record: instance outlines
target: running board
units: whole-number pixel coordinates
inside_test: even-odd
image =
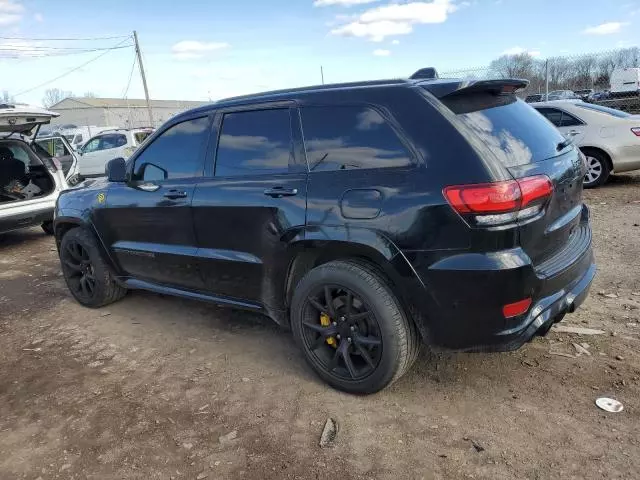
[[[256,311],[261,311],[264,309],[260,305],[222,297],[206,294],[170,287],[136,279],[127,279],[122,283],[126,288],[133,289],[148,290],[156,293],[203,301],[214,303],[220,305],[224,305]]]

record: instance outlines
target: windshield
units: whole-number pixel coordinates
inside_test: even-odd
[[[484,148],[488,147],[500,160],[504,165],[508,167],[541,161],[558,155],[558,147],[565,139],[550,122],[529,105],[513,96],[504,97],[487,94],[477,94],[475,95],[461,95],[450,99],[444,98],[443,103],[456,113],[458,118],[474,135],[482,144]]]
[[[631,114],[618,110],[611,108],[593,104],[589,104],[585,103],[586,104],[576,104],[577,107],[589,110],[597,111],[598,112],[611,115],[618,118],[627,118],[632,116]]]

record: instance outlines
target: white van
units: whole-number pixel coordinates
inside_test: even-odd
[[[633,68],[618,68],[613,71],[610,77],[610,82],[611,86],[610,91],[613,96],[617,95],[640,94],[640,68],[635,67]]]

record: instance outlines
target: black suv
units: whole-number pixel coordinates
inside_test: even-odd
[[[107,165],[108,179],[60,195],[54,225],[64,276],[73,296],[84,306],[99,307],[123,298],[127,289],[143,289],[262,312],[283,326],[291,329],[310,366],[330,385],[349,392],[374,393],[397,379],[414,363],[422,342],[436,348],[483,351],[516,349],[537,334],[542,334],[584,300],[595,273],[588,211],[582,202],[583,156],[542,116],[514,95],[527,84],[520,80],[475,81],[414,79],[331,85],[288,90],[229,99],[183,113],[167,122],[126,162],[116,158]]]

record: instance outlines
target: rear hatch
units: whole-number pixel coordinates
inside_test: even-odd
[[[17,133],[25,135],[30,135],[36,126],[50,123],[51,119],[59,116],[58,113],[46,110],[38,107],[23,105],[18,105],[0,104],[0,133]]]
[[[442,102],[454,112],[461,128],[467,132],[466,136],[478,151],[490,170],[503,167],[516,182],[516,188],[520,187],[523,203],[516,216],[500,225],[500,215],[485,215],[483,221],[492,221],[492,216],[499,220],[493,225],[486,224],[486,228],[498,229],[516,226],[519,243],[537,267],[552,261],[558,270],[575,259],[567,258],[578,254],[579,244],[575,248],[567,248],[581,239],[580,225],[582,209],[582,183],[585,171],[582,154],[562,136],[551,123],[530,106],[517,98],[514,92],[526,85],[526,81],[512,80],[500,80],[462,83],[448,91],[441,89],[438,96]],[[526,189],[530,187],[536,189],[528,198],[529,204],[525,204]],[[557,261],[556,257],[568,249],[564,259]]]

